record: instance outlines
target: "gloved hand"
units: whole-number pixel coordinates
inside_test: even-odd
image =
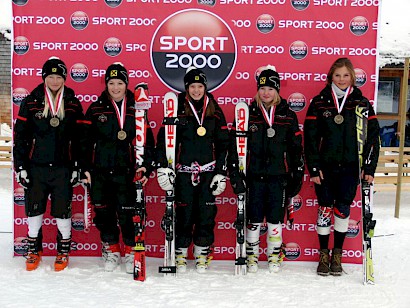
[[[24,169],[22,169],[17,173],[16,178],[17,182],[25,189],[27,189],[30,182],[27,171]]]
[[[176,175],[174,171],[170,168],[162,168],[162,167],[157,169],[157,179],[158,183],[161,188],[162,189],[166,191],[168,190],[172,190],[174,187],[175,179]]]
[[[70,183],[72,186],[73,187],[74,187],[80,184],[81,178],[81,173],[79,169],[74,169],[72,172],[71,176]]]
[[[210,187],[214,196],[220,195],[225,190],[226,186],[226,178],[224,175],[218,174],[214,176],[210,185]]]
[[[286,187],[286,192],[288,197],[291,198],[297,195],[300,191],[303,183],[304,171],[302,168],[298,168],[298,170],[294,171],[290,177],[289,178],[288,183]]]
[[[247,192],[246,191],[246,183],[244,179],[239,172],[234,172],[230,174],[230,179],[231,185],[235,194],[239,194]]]

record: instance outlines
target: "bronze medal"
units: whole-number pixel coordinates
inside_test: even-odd
[[[267,129],[267,135],[270,139],[271,138],[275,136],[275,130],[271,127]]]
[[[198,135],[202,137],[203,136],[206,134],[206,130],[203,126],[199,126],[201,127],[198,127],[197,132]]]
[[[57,117],[54,117],[50,119],[50,124],[52,127],[56,127],[59,126],[60,121],[59,120]]]
[[[120,130],[117,134],[118,139],[121,140],[125,140],[127,136],[126,132],[122,130]]]
[[[341,115],[339,114],[335,116],[334,121],[336,124],[340,124],[344,122],[344,117]]]

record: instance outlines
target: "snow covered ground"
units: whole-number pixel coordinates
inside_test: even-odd
[[[358,265],[344,265],[346,273],[340,277],[320,277],[315,274],[316,263],[286,262],[280,272],[273,275],[268,273],[263,261],[259,272],[245,277],[235,277],[233,261],[213,261],[207,273],[203,275],[198,274],[192,270],[192,262],[188,272],[175,278],[164,277],[156,272],[162,260],[150,258],[147,261],[147,280],[142,283],[132,281],[131,275],[126,274],[123,267],[114,273],[103,272],[102,262],[99,258],[71,257],[70,267],[65,271],[57,273],[52,270],[53,257],[44,258],[40,268],[32,273],[24,270],[24,257],[13,257],[13,202],[11,181],[12,175],[10,170],[0,168],[0,307],[179,307],[316,307],[324,307],[375,308],[379,307],[400,308],[410,307],[410,297],[408,275],[410,276],[410,192],[403,192],[400,219],[394,218],[395,192],[376,192],[374,200],[374,213],[377,220],[376,236],[373,240],[373,254],[376,282],[375,286],[362,286],[362,267]],[[382,0],[380,46],[383,54],[393,54],[400,57],[409,55],[409,35],[408,0]],[[0,28],[6,25],[9,29],[11,18],[2,18]],[[0,0],[2,9],[8,3],[7,12],[11,11],[9,1]],[[395,58],[386,62],[395,62]]]
[[[348,264],[343,267],[347,273],[340,277],[320,277],[315,273],[316,263],[306,262],[285,262],[281,271],[276,274],[269,274],[266,268],[266,263],[262,262],[260,272],[242,277],[234,277],[234,261],[213,261],[207,273],[202,275],[195,273],[191,260],[189,271],[175,278],[163,276],[157,273],[161,259],[147,258],[147,280],[143,283],[133,281],[131,275],[125,273],[124,268],[112,273],[104,273],[101,258],[77,257],[71,258],[70,267],[63,272],[55,273],[52,267],[54,258],[48,257],[44,259],[39,269],[33,272],[25,272],[24,257],[13,257],[12,212],[11,170],[0,168],[0,307],[151,307],[316,307],[373,307],[410,307],[410,297],[408,276],[410,272],[410,214],[409,201],[410,193],[403,193],[400,219],[394,219],[395,192],[376,192],[374,210],[377,221],[376,236],[373,240],[376,286],[362,286],[362,266]]]

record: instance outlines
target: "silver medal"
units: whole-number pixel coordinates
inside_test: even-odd
[[[267,135],[270,139],[271,138],[275,136],[275,130],[271,127],[267,129]]]

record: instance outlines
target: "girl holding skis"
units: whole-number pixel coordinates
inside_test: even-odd
[[[119,61],[108,66],[105,75],[105,88],[98,99],[90,105],[85,115],[87,127],[85,137],[82,141],[84,157],[84,172],[91,187],[90,193],[95,213],[94,223],[99,231],[102,244],[102,253],[105,271],[113,271],[121,262],[121,248],[119,243],[120,229],[122,236],[122,240],[124,244],[125,268],[127,273],[133,273],[135,237],[133,219],[135,211],[135,189],[134,180],[136,173],[143,172],[143,177],[139,180],[145,185],[153,168],[152,164],[153,150],[155,145],[153,134],[150,127],[146,127],[146,140],[143,165],[136,170],[136,158],[134,146],[134,141],[136,137],[135,114],[135,104],[134,93],[127,88],[129,83],[127,70]]]
[[[204,273],[209,266],[211,247],[214,241],[214,229],[217,210],[215,203],[215,196],[220,194],[225,190],[226,184],[226,158],[229,139],[227,126],[224,114],[214,98],[207,90],[207,78],[201,70],[194,67],[189,67],[184,77],[185,92],[180,93],[178,97],[178,117],[179,123],[176,129],[176,170],[176,177],[173,169],[167,168],[168,164],[165,152],[165,132],[163,126],[159,131],[157,141],[158,183],[163,190],[171,190],[175,181],[176,215],[176,224],[175,228],[176,236],[176,264],[178,272],[186,272],[188,248],[193,241],[197,272]]]
[[[304,161],[302,155],[302,134],[300,130],[296,114],[290,110],[286,101],[279,95],[280,87],[280,78],[274,66],[269,65],[262,68],[257,78],[257,93],[249,108],[248,140],[247,147],[246,187],[248,191],[247,217],[248,223],[246,233],[247,267],[249,272],[258,271],[260,229],[265,218],[268,226],[267,247],[267,254],[270,273],[279,271],[281,259],[282,233],[282,223],[284,219],[286,203],[288,199],[298,194],[302,186],[304,171]],[[235,135],[233,132],[231,140],[229,166],[231,183],[236,194],[245,192],[243,180],[238,172]]]
[[[319,206],[318,210],[317,227],[320,249],[320,258],[316,274],[324,276],[330,275],[340,276],[343,271],[341,264],[342,249],[348,228],[350,213],[350,206],[354,200],[360,179],[372,183],[379,155],[379,125],[372,106],[369,101],[355,85],[355,72],[352,62],[347,58],[339,58],[331,66],[327,75],[327,83],[318,96],[314,97],[308,109],[304,125],[304,135],[306,160],[311,179],[314,183]],[[356,123],[356,107],[363,107],[368,109],[368,117],[367,140],[364,146],[364,165],[360,176],[359,169],[358,147]],[[331,216],[334,216],[334,243],[331,258],[328,245],[331,229]]]

